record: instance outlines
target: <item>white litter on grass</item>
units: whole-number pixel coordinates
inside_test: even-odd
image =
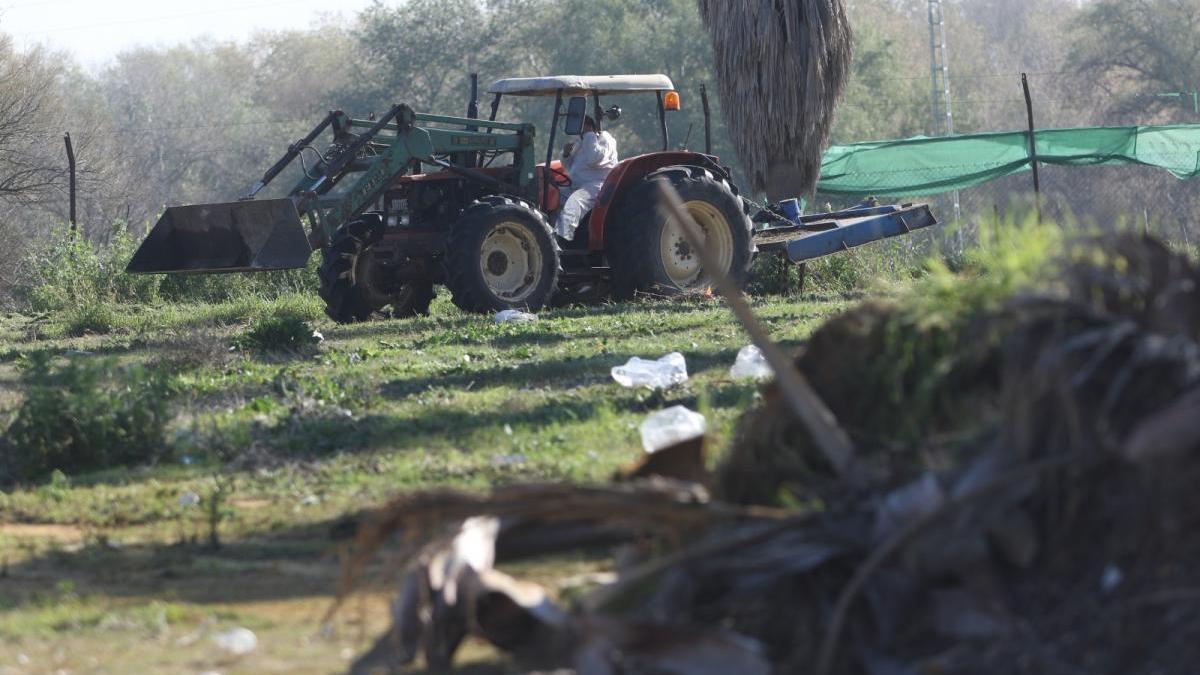
[[[320,498],[314,494],[310,494],[302,499],[301,504],[303,506],[315,506],[320,504]]]
[[[179,506],[184,507],[190,507],[198,505],[200,503],[201,499],[199,495],[193,491],[187,491],[180,495],[178,502]]]
[[[627,388],[646,387],[659,390],[688,381],[688,377],[685,358],[680,352],[674,352],[655,360],[648,360],[633,356],[625,365],[612,368],[611,374],[615,381]]]
[[[510,309],[498,312],[495,316],[494,319],[497,324],[516,322],[532,322],[538,319],[537,315],[517,310]]]
[[[730,370],[731,377],[735,379],[766,379],[774,376],[774,371],[759,348],[754,345],[748,345],[740,350],[733,365]]]
[[[640,430],[642,443],[646,453],[653,453],[676,444],[704,435],[706,431],[706,418],[701,414],[690,410],[683,406],[678,405],[651,414],[641,423]]]
[[[244,627],[238,627],[215,635],[211,639],[217,647],[231,656],[240,657],[252,652],[258,647],[258,639],[254,632]]]
[[[324,341],[325,339],[322,333],[318,330],[314,330],[312,334],[312,339],[319,343]]]

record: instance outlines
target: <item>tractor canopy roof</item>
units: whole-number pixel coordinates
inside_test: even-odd
[[[519,96],[554,96],[560,91],[572,94],[596,93],[601,94],[673,91],[674,86],[670,78],[662,74],[643,74],[645,75],[563,76],[549,76],[526,78],[508,78],[494,81],[488,89],[489,93]]]

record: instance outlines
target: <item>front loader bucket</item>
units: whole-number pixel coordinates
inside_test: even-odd
[[[127,265],[128,273],[193,273],[246,272],[304,268],[310,256],[311,249],[294,203],[290,198],[269,200],[168,207]]]

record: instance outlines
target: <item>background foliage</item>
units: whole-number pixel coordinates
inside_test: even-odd
[[[703,140],[698,87],[712,83],[710,48],[693,0],[407,0],[376,3],[345,25],[326,22],[305,31],[266,32],[240,44],[206,40],[165,48],[136,48],[121,54],[97,72],[86,72],[60,53],[18,50],[0,34],[0,233],[8,243],[0,252],[0,298],[30,284],[19,261],[53,240],[66,217],[66,173],[60,133],[71,130],[80,160],[82,229],[91,241],[125,246],[120,237],[141,235],[165,205],[238,197],[282,150],[332,107],[361,116],[403,100],[420,109],[456,115],[466,112],[468,73],[478,72],[484,84],[500,77],[560,73],[666,72],[684,95],[684,111],[672,116],[672,144],[701,148]],[[1022,128],[1025,123],[1018,73],[1031,73],[1039,126],[1190,122],[1200,119],[1194,100],[1200,35],[1200,0],[950,0],[946,2],[955,124],[959,132]],[[929,38],[926,0],[849,0],[858,49],[852,81],[838,115],[833,140],[840,143],[930,133]],[[1099,223],[1142,220],[1169,238],[1195,243],[1199,235],[1187,216],[1200,200],[1191,186],[1149,169],[1047,169],[1044,181],[1052,210]],[[960,230],[970,236],[1029,193],[1028,178],[1017,177],[962,194]],[[627,115],[615,128],[624,156],[658,147],[658,135],[652,102],[632,99],[621,102]],[[506,102],[500,117],[537,122],[546,139],[547,101]],[[736,165],[724,128],[725,115],[714,98],[714,150]],[[200,295],[228,296],[234,281],[200,283]],[[948,198],[937,205],[942,214],[954,213]],[[141,286],[137,293],[167,292]]]

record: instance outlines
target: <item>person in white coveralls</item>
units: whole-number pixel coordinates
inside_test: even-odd
[[[598,130],[594,119],[587,115],[578,143],[568,143],[564,150],[563,166],[569,175],[573,190],[560,211],[556,225],[556,233],[565,240],[573,240],[578,226],[584,215],[592,209],[605,179],[618,162],[617,144],[614,138],[608,131]]]

